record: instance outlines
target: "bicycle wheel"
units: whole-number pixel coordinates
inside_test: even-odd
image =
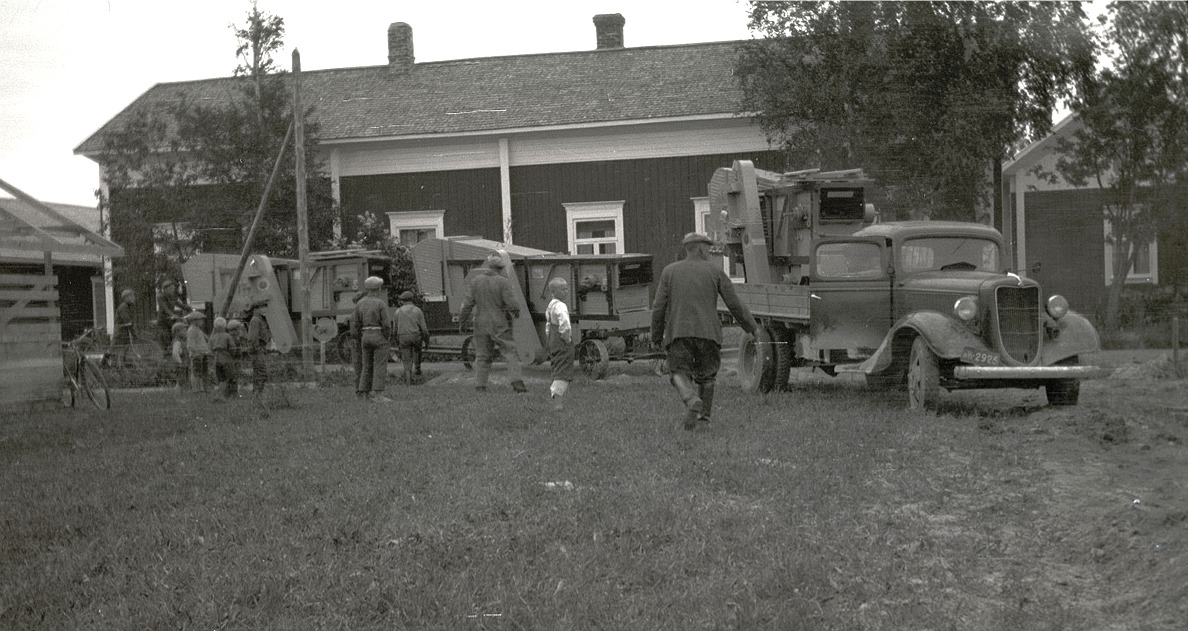
[[[131,383],[142,384],[155,380],[163,360],[163,352],[159,344],[153,341],[145,339],[137,339],[124,346],[119,352],[117,365],[125,379]]]
[[[85,359],[80,369],[78,379],[83,390],[94,404],[101,410],[109,410],[111,405],[111,397],[106,381],[99,368],[93,361]]]

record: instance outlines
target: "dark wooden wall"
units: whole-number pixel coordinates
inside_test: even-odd
[[[715,169],[730,166],[734,159],[751,159],[762,169],[783,170],[778,151],[755,154],[736,154],[513,167],[510,173],[515,244],[561,253],[567,249],[565,203],[624,200],[625,247],[628,252],[654,254],[657,269],[676,259],[681,236],[694,228],[693,205],[689,198],[707,196],[706,186]],[[345,230],[349,230],[350,221],[361,212],[383,213],[404,210],[444,210],[445,232],[449,235],[473,235],[495,240],[502,239],[500,188],[497,168],[459,171],[343,177],[340,184]]]

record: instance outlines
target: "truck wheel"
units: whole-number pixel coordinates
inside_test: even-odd
[[[1049,405],[1054,406],[1076,406],[1079,400],[1080,380],[1071,379],[1065,380],[1053,380],[1045,384],[1045,390]],[[1057,365],[1078,365],[1080,360],[1077,356],[1057,362]]]
[[[773,350],[772,338],[767,329],[760,328],[754,336],[743,336],[739,349],[737,364],[737,371],[740,384],[745,391],[763,393],[770,392],[775,384],[777,368],[775,354]]]
[[[354,361],[354,356],[356,352],[355,340],[350,336],[349,332],[341,332],[332,340],[331,344],[335,350],[335,355],[336,359],[341,365],[352,366]]]
[[[773,386],[777,389],[783,389],[787,387],[791,371],[795,336],[794,332],[783,328],[773,327],[766,330],[772,341],[772,345],[775,364],[773,379]]]
[[[936,409],[939,397],[939,363],[936,356],[929,347],[923,337],[916,337],[911,348],[907,376],[907,380],[910,409],[932,411]]]
[[[601,379],[607,374],[609,359],[609,353],[604,341],[596,339],[587,339],[579,345],[577,353],[579,365],[585,374],[592,379]]]

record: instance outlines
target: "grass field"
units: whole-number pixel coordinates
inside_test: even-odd
[[[531,394],[515,395],[504,385],[482,395],[447,373],[422,386],[389,388],[394,405],[357,401],[344,386],[289,390],[292,407],[275,407],[265,416],[248,398],[221,404],[168,391],[116,394],[114,411],[68,410],[0,418],[0,629],[1181,629],[1188,618],[1188,457],[1188,401],[1179,382],[1102,381],[1085,386],[1078,409],[1047,408],[1041,394],[1020,391],[947,397],[939,415],[918,415],[847,380],[806,376],[776,395],[747,396],[724,376],[713,426],[690,433],[678,428],[678,400],[665,381],[637,363],[600,382],[577,381],[563,413],[549,412],[543,372],[530,371]]]

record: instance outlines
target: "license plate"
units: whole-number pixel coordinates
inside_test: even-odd
[[[1002,365],[1001,359],[998,354],[991,352],[983,351],[971,348],[965,348],[960,357],[960,361],[978,366],[998,366]]]

